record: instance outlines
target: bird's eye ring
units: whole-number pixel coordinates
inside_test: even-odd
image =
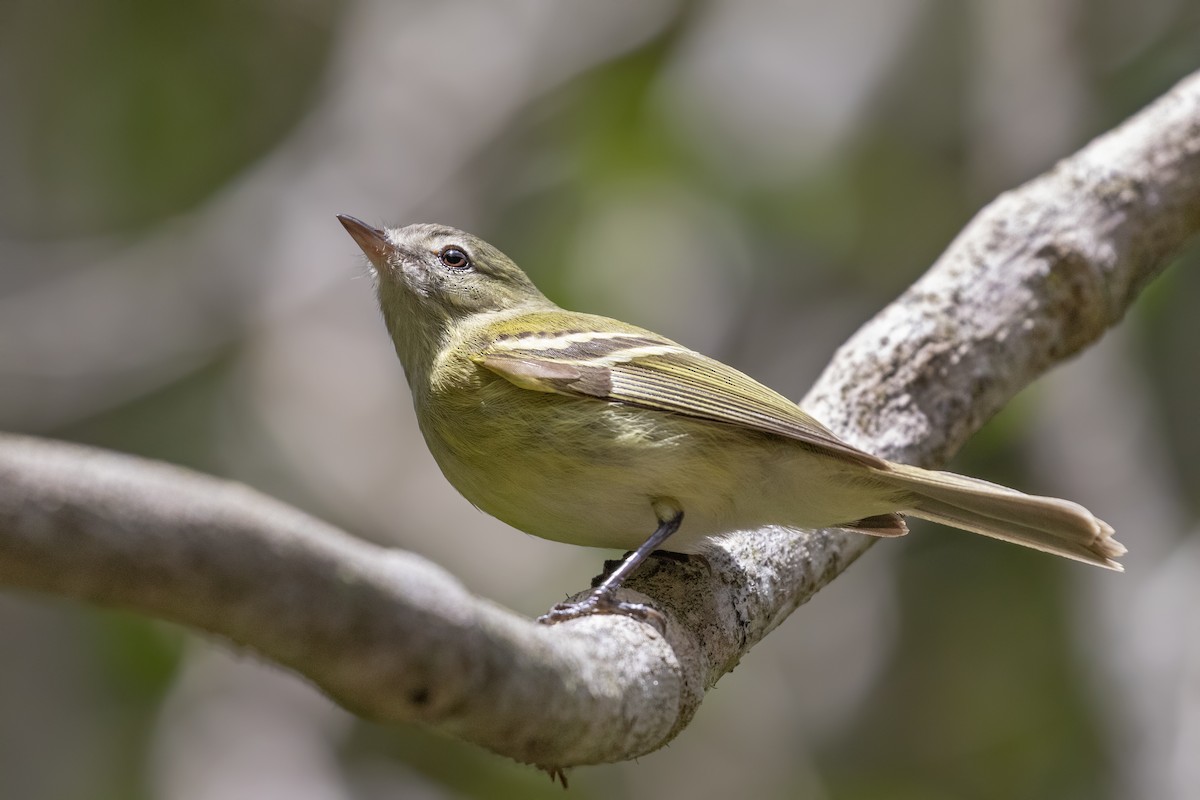
[[[439,257],[442,265],[449,269],[456,270],[465,270],[471,267],[471,262],[465,251],[456,246],[450,245],[442,249],[439,253]]]

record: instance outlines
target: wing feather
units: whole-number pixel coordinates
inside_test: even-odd
[[[813,449],[863,465],[884,469],[887,463],[844,442],[785,397],[731,367],[647,331],[634,328],[627,330],[604,330],[593,333],[585,329],[499,337],[474,357],[475,362],[521,388],[570,396],[592,398],[676,414],[715,423],[739,426],[792,439]]]

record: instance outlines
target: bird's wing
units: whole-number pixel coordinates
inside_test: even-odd
[[[886,468],[887,462],[847,444],[788,399],[737,370],[648,331],[605,320],[611,331],[593,325],[581,330],[553,330],[538,334],[525,325],[520,335],[498,335],[473,357],[475,362],[523,389],[608,401],[682,415],[709,422],[738,426],[793,439],[817,451],[867,466]]]

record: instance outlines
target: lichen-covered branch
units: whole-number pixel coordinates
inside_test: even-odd
[[[667,616],[666,634],[623,617],[593,617],[545,628],[470,595],[442,569],[411,555],[368,544],[245,487],[158,463],[28,437],[0,436],[0,586],[37,590],[140,611],[223,637],[303,674],[344,705],[368,717],[420,721],[523,761],[556,767],[633,758],[665,744],[691,719],[706,690],[763,636],[864,551],[871,539],[838,531],[802,532],[766,529],[728,537],[704,559],[654,560],[628,586],[651,597]],[[804,404],[847,440],[893,459],[933,465],[946,460],[980,424],[1041,372],[1093,341],[1122,317],[1138,293],[1200,226],[1200,74],[1188,78],[1149,108],[1037,179],[1001,197],[978,214],[929,273],[845,344]]]

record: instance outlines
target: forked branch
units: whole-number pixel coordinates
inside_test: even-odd
[[[517,759],[553,768],[634,758],[664,745],[690,721],[706,690],[761,638],[860,555],[872,540],[843,532],[752,531],[728,538],[704,561],[655,561],[628,585],[650,597],[668,619],[666,637],[628,618],[592,617],[546,628],[473,596],[443,570],[415,556],[373,546],[250,489],[167,465],[29,437],[0,436],[0,586],[53,593],[174,621],[225,638],[304,675],[344,705],[374,719],[420,721]],[[1122,317],[1140,291],[1200,227],[1200,79],[1198,73],[1114,131],[1096,140],[1046,174],[1002,196],[978,214],[928,273],[842,347],[804,405],[848,441],[891,459],[926,465],[942,463],[992,414],[1038,375],[1092,342]]]

